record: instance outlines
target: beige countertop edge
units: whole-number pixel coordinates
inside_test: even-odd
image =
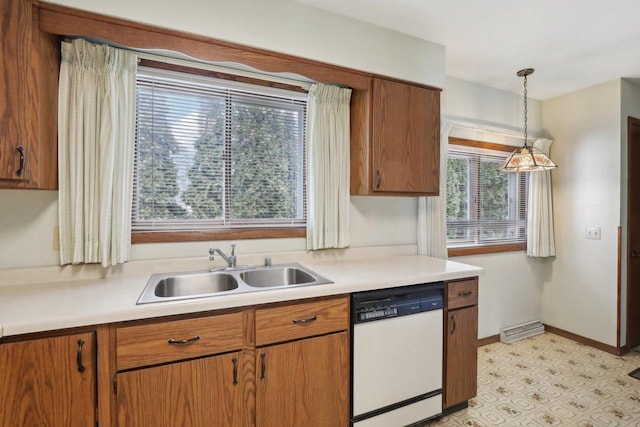
[[[396,256],[379,259],[368,259],[322,262],[304,262],[305,266],[334,281],[332,284],[269,290],[176,301],[135,305],[147,282],[149,275],[115,279],[83,280],[0,287],[0,337],[133,320],[207,311],[349,293],[477,276],[483,273],[483,268],[451,261],[421,256]]]

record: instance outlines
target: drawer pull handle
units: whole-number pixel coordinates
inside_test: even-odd
[[[265,360],[266,355],[263,351],[260,355],[261,363],[261,373],[260,378],[263,379],[265,378],[266,363]]]
[[[380,189],[381,183],[381,173],[379,169],[376,172],[376,178],[377,176],[376,185],[376,189]]]
[[[83,356],[82,352],[83,350],[83,346],[85,342],[83,339],[79,339],[77,343],[78,344],[77,361],[77,368],[80,373],[82,373],[85,371],[85,367],[83,363]]]
[[[24,171],[25,163],[26,159],[25,161],[24,147],[22,146],[17,146],[16,148],[19,153],[19,168],[16,172],[17,177],[18,176],[22,176]]]
[[[176,340],[172,338],[168,339],[168,344],[183,345],[195,342],[199,340],[201,336],[195,336],[193,337],[188,339]]]
[[[238,383],[238,359],[235,357],[234,356],[232,360],[233,364],[233,385],[237,385]]]
[[[458,296],[460,296],[464,297],[472,295],[473,292],[471,291],[466,291],[462,292],[462,291],[458,293]]]
[[[312,316],[312,317],[304,319],[293,319],[293,324],[302,324],[312,322],[317,320],[317,316],[315,315]]]

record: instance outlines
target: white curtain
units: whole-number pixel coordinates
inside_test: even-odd
[[[441,120],[440,139],[440,169],[439,196],[425,197],[419,197],[418,202],[418,215],[417,234],[418,254],[447,259],[446,230],[446,187],[447,165],[448,136],[454,123],[445,120]]]
[[[528,217],[527,218],[527,256],[532,257],[555,257],[554,229],[551,178],[551,171],[541,171],[529,173]],[[553,141],[548,139],[538,139],[534,142],[533,146],[548,155]]]
[[[351,89],[325,84],[315,84],[310,87],[307,117],[307,195],[308,199],[307,212],[307,251],[327,248],[344,248],[350,245],[349,226],[350,181],[350,105]]]
[[[58,124],[59,130],[59,204],[60,254],[61,264],[100,263],[104,266],[113,265],[127,261],[130,255],[132,187],[135,131],[136,75],[137,59],[135,54],[106,46],[93,44],[81,39],[62,43],[62,59],[60,71]]]

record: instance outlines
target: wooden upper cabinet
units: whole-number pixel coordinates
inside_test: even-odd
[[[96,345],[93,332],[79,334],[0,344],[0,397],[2,401],[2,408],[0,412],[0,427],[33,426],[94,426],[96,411]]]
[[[57,97],[59,58],[58,38],[40,32],[38,25],[39,11],[27,0],[5,0],[0,3],[0,8],[3,18],[0,24],[1,51],[0,64],[0,188],[30,188],[53,189],[57,188],[57,110],[56,105]]]
[[[437,195],[439,190],[439,168],[440,150],[439,143],[440,121],[440,91],[407,83],[377,78],[373,78],[371,88],[370,135],[363,145],[362,138],[356,138],[352,128],[352,194],[361,195]],[[356,122],[355,130],[360,132],[360,127]]]
[[[0,7],[3,17],[15,17],[15,19],[2,19],[0,35],[2,42],[0,48],[2,55],[0,67],[0,178],[19,181],[27,181],[32,173],[27,167],[20,168],[20,155],[18,147],[23,150],[25,157],[31,155],[31,145],[34,139],[33,131],[31,127],[32,112],[29,106],[34,86],[30,80],[31,54],[31,37],[32,11],[30,2],[22,0],[7,0],[0,3]]]

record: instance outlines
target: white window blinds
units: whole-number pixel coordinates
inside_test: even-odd
[[[490,150],[480,150],[462,146],[450,145],[448,150],[447,173],[447,244],[448,248],[471,247],[526,243],[526,211],[527,189],[526,174],[518,173],[506,173],[499,171],[499,167],[509,153]]]
[[[304,145],[307,93],[297,92],[140,66],[137,79],[137,127],[132,226],[134,231],[219,229],[265,227],[300,227],[305,225],[305,186]]]

